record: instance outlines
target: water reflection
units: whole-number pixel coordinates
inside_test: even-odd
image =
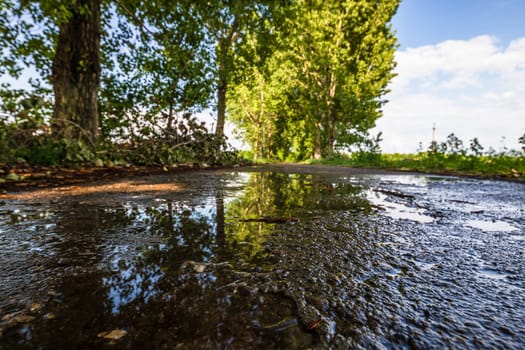
[[[388,200],[386,195],[376,191],[368,190],[367,193],[367,198],[375,205],[384,210],[385,215],[394,219],[404,219],[413,221],[421,223],[430,223],[434,222],[434,218],[424,214],[425,210],[417,208],[409,207],[403,204],[394,202]]]
[[[490,232],[511,232],[518,231],[518,229],[510,224],[506,222],[498,220],[487,221],[485,220],[468,220],[465,225],[470,227],[479,229],[483,231]]]
[[[293,347],[310,343],[312,337],[296,325],[263,337],[257,329],[293,316],[295,307],[292,301],[283,296],[253,294],[245,285],[237,286],[238,275],[271,269],[264,247],[265,240],[280,225],[256,220],[262,218],[297,217],[304,221],[323,210],[367,211],[371,209],[359,186],[314,178],[309,175],[294,175],[278,173],[254,173],[231,176],[227,178],[214,177],[198,184],[191,178],[182,178],[177,188],[185,188],[161,197],[142,197],[134,195],[119,202],[112,196],[107,202],[98,197],[101,191],[44,204],[24,205],[2,212],[0,230],[5,241],[6,234],[18,236],[1,249],[20,249],[20,243],[28,242],[29,252],[25,251],[21,260],[29,260],[38,251],[36,262],[41,279],[46,281],[39,293],[25,294],[27,288],[4,277],[3,283],[15,299],[25,300],[25,304],[42,303],[54,320],[37,319],[22,331],[17,324],[4,322],[1,329],[7,344],[22,343],[32,346],[67,347],[103,343],[97,333],[123,327],[135,333],[126,337],[128,343],[148,342],[157,322],[170,329],[168,338],[162,341],[193,342],[201,336],[214,343],[259,342],[269,345],[284,342]],[[23,312],[22,305],[3,300],[3,312]],[[34,265],[26,266],[28,276],[36,274]],[[18,270],[6,270],[4,276],[19,274]]]

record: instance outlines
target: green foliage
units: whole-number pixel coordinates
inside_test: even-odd
[[[102,84],[98,101],[103,138],[98,145],[79,139],[89,133],[76,118],[53,120],[52,100],[50,85],[54,84],[52,66],[56,51],[59,28],[76,14],[89,15],[89,5],[79,7],[76,1],[39,0],[34,2],[1,0],[0,13],[0,42],[3,48],[0,59],[0,73],[18,77],[24,68],[35,68],[41,77],[32,80],[33,91],[31,97],[36,101],[47,101],[45,113],[37,114],[38,106],[32,106],[32,112],[28,114],[30,98],[21,97],[24,92],[2,87],[1,104],[5,117],[0,125],[0,162],[15,162],[19,157],[36,164],[58,164],[101,161],[146,164],[174,164],[184,162],[228,163],[237,161],[235,152],[230,152],[223,138],[210,135],[205,128],[190,117],[192,113],[200,111],[210,105],[215,76],[209,31],[204,24],[212,18],[193,2],[164,0],[152,2],[129,0],[120,1],[114,6],[105,1],[102,7],[103,40],[101,50],[103,61]],[[82,57],[77,60],[77,70],[85,71],[91,63]],[[220,11],[225,4],[215,4],[213,11]],[[64,132],[73,129],[74,133]]]
[[[389,23],[399,4],[399,0],[287,1],[202,1],[176,0],[103,2],[101,25],[103,36],[100,51],[103,63],[102,82],[98,100],[102,138],[98,144],[82,141],[80,136],[86,133],[74,118],[62,122],[77,132],[70,135],[61,130],[52,110],[53,62],[59,42],[59,29],[76,14],[89,14],[89,6],[79,7],[76,0],[50,0],[28,1],[0,0],[0,73],[18,77],[27,68],[37,72],[30,81],[31,91],[16,90],[4,84],[0,90],[0,162],[28,161],[35,164],[61,164],[102,160],[106,162],[167,165],[192,162],[221,163],[238,161],[236,153],[230,152],[222,134],[213,135],[192,116],[211,106],[217,105],[219,127],[226,106],[229,117],[252,150],[246,155],[258,160],[267,159],[294,161],[323,156],[336,163],[444,171],[487,172],[509,172],[511,168],[523,173],[521,164],[525,150],[525,135],[519,138],[523,152],[485,150],[476,137],[467,144],[451,133],[444,142],[433,144],[429,152],[421,152],[416,156],[381,156],[379,145],[381,137],[372,138],[367,132],[380,116],[388,83],[393,78],[395,37]],[[80,56],[76,68],[84,72],[91,62]],[[354,152],[349,156],[340,156],[346,152]]]
[[[145,123],[144,121],[129,130],[141,128],[138,133],[133,133],[126,135],[117,143],[110,143],[103,145],[97,153],[101,157],[114,163],[123,164],[158,165],[173,165],[191,163],[205,163],[210,165],[219,164],[231,164],[240,162],[236,152],[230,150],[223,137],[219,137],[209,132],[205,126],[188,112],[174,121],[172,129],[159,128],[153,123]]]
[[[525,156],[516,151],[503,151],[499,153],[492,152],[482,153],[483,147],[477,138],[470,140],[470,150],[465,149],[462,141],[453,134],[450,134],[445,142],[441,143],[438,151],[420,152],[416,154],[382,154],[368,150],[363,150],[347,155],[341,155],[330,160],[318,161],[317,163],[358,167],[367,167],[393,169],[399,170],[444,173],[455,173],[472,175],[496,176],[518,178],[525,178]]]
[[[272,52],[256,65],[239,64],[243,67],[244,78],[236,82],[229,95],[229,116],[245,136],[246,140],[252,147],[256,157],[271,157],[279,159],[303,159],[315,156],[332,157],[337,149],[343,149],[360,141],[360,135],[375,125],[375,120],[381,116],[382,96],[387,92],[386,87],[393,75],[395,38],[388,23],[395,12],[399,3],[395,0],[372,3],[364,1],[295,1],[274,11],[269,31],[273,36],[248,35],[243,47],[252,48],[247,52],[254,52],[263,42]],[[235,58],[242,63],[248,62],[247,57]]]
[[[166,128],[172,128],[178,114],[199,111],[209,105],[212,88],[211,68],[208,64],[210,56],[206,43],[202,22],[194,8],[185,2],[175,1],[148,2],[128,0],[122,2],[121,14],[114,20],[118,22],[119,30],[113,30],[113,35],[104,41],[105,64],[107,68],[103,76],[101,99],[101,108],[103,116],[104,134],[111,135],[121,133],[139,118]],[[140,18],[143,22],[135,23]]]
[[[525,155],[525,133],[524,135],[520,137],[518,141],[519,141],[519,143],[523,145],[522,147],[522,151]]]
[[[13,89],[4,83],[0,88],[0,162],[12,162],[16,161],[20,158],[28,160],[29,157],[38,161],[45,149],[51,151],[52,147],[45,139],[44,135],[49,131],[46,122],[49,118],[51,107],[49,101],[41,97],[40,93],[35,93],[17,89]]]

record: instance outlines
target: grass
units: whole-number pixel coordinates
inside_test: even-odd
[[[375,168],[445,174],[456,174],[478,176],[516,178],[525,180],[525,156],[520,157],[505,155],[483,156],[476,156],[457,154],[448,154],[424,152],[416,154],[389,154],[367,153],[362,152],[349,155],[344,155],[332,159],[320,160],[310,160],[305,163],[312,164],[337,165],[343,166]]]

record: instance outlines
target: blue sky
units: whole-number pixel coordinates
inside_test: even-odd
[[[401,5],[393,20],[393,26],[397,33],[401,49],[406,48],[438,43],[445,40],[465,40],[481,35],[489,34],[497,36],[503,43],[507,43],[512,39],[525,35],[525,1],[521,0],[402,0]]]
[[[390,85],[391,92],[385,97],[389,102],[384,108],[384,115],[378,122],[374,132],[382,131],[384,140],[382,147],[385,152],[415,152],[420,141],[427,147],[432,136],[432,124],[436,124],[436,139],[443,142],[447,135],[453,132],[466,143],[474,137],[478,137],[484,147],[499,150],[503,147],[518,149],[517,140],[525,131],[525,0],[403,0],[392,22],[393,28],[397,33],[400,46],[395,54],[398,65],[396,69],[397,76]]]

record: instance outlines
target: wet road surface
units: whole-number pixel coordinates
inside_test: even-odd
[[[346,174],[342,171],[310,174],[242,169],[233,171],[197,172],[130,180],[126,182],[60,191],[39,191],[0,201],[0,349],[140,349],[212,349],[271,348],[294,349],[314,348],[413,349],[524,349],[525,345],[525,184],[438,176],[392,174]]]

